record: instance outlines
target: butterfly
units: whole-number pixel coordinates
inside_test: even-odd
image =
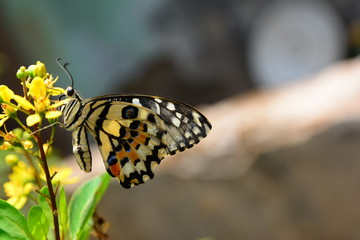
[[[195,145],[203,138],[207,136],[212,126],[206,118],[194,108],[186,104],[166,98],[147,95],[106,95],[83,100],[73,87],[68,87],[64,93],[69,99],[62,108],[63,116],[63,124],[67,130],[72,131],[73,152],[81,169],[86,172],[90,172],[92,167],[92,160],[88,138],[88,134],[92,135],[99,147],[106,170],[112,177],[116,177],[124,188],[130,188],[146,181],[154,177],[154,170],[164,157],[183,151]]]

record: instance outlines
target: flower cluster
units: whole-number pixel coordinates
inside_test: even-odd
[[[19,160],[18,156],[14,154],[10,154],[6,156],[5,160],[8,165],[12,167],[12,172],[9,176],[9,181],[4,183],[4,189],[5,193],[8,198],[7,201],[12,205],[18,209],[20,209],[24,206],[28,199],[35,190],[39,190],[43,184],[47,180],[44,172],[40,166],[34,167],[35,166],[30,166],[24,162]],[[50,171],[53,175],[51,182],[56,185],[61,184],[71,184],[75,183],[79,181],[78,177],[71,176],[73,172],[72,168],[64,167],[50,167]]]
[[[54,87],[54,84],[57,80],[57,78],[54,79],[50,74],[46,73],[46,68],[44,64],[38,61],[35,65],[31,65],[27,68],[21,66],[16,75],[20,79],[23,86],[25,96],[24,97],[14,94],[14,92],[5,85],[0,85],[0,101],[3,112],[0,116],[0,127],[4,125],[5,121],[12,118],[18,121],[17,114],[18,111],[24,112],[27,116],[26,120],[26,124],[30,127],[40,123],[40,125],[43,118],[49,119],[50,121],[61,116],[61,111],[56,110],[58,107],[65,103],[66,100],[58,101],[54,103],[51,102],[50,97],[60,95],[64,93],[64,89],[58,87]]]
[[[55,122],[62,112],[56,109],[68,100],[52,100],[51,97],[60,95],[64,93],[64,89],[54,86],[57,79],[47,72],[44,64],[38,61],[35,65],[31,65],[27,68],[25,67],[20,67],[15,76],[20,80],[23,87],[23,96],[17,95],[10,88],[5,85],[0,85],[0,101],[2,112],[0,115],[0,127],[4,127],[4,131],[0,130],[0,138],[2,142],[0,146],[0,150],[14,151],[16,154],[8,154],[5,158],[6,163],[12,167],[12,172],[9,176],[9,181],[4,184],[4,191],[8,198],[9,203],[19,209],[23,207],[29,197],[34,194],[34,190],[39,190],[46,183],[46,175],[42,166],[44,159],[41,158],[40,147],[45,154],[49,152],[51,140],[46,143],[39,144],[39,140],[33,133],[41,128],[44,119],[46,119],[51,123]],[[76,182],[77,178],[69,178],[73,170],[69,168],[50,167],[51,179],[52,184],[64,184]],[[9,119],[13,119],[22,127],[9,131],[6,129],[5,122]],[[18,116],[20,113],[25,114],[26,119],[26,123],[23,123]],[[34,147],[35,142],[38,148]],[[20,159],[19,155],[24,155]],[[28,160],[26,162],[21,160]]]

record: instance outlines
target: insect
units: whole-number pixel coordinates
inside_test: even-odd
[[[212,124],[197,110],[186,104],[165,98],[147,95],[106,95],[83,100],[73,88],[73,81],[64,64],[63,68],[72,80],[72,86],[67,88],[65,94],[70,99],[62,108],[64,125],[67,130],[72,131],[73,152],[81,169],[86,172],[91,172],[92,160],[88,139],[88,134],[92,135],[98,144],[106,170],[112,177],[116,177],[124,188],[129,188],[142,183],[154,177],[154,170],[164,157],[189,148],[196,144],[209,133]]]

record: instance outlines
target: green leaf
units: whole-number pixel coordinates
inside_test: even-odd
[[[20,240],[24,239],[28,240],[29,239],[34,239],[31,234],[28,228],[26,219],[21,213],[21,212],[11,205],[5,201],[0,199],[0,239],[4,240],[11,239],[16,239]]]
[[[58,209],[60,226],[60,230],[64,239],[65,234],[68,229],[68,213],[66,197],[65,191],[63,186],[61,186],[59,192],[57,199],[57,203]]]
[[[43,187],[40,191],[41,194],[38,195],[38,201],[39,205],[43,210],[44,213],[47,218],[48,222],[52,229],[54,229],[54,225],[52,209],[50,205],[50,200],[46,197],[44,196],[49,196],[49,191],[47,187]]]
[[[87,223],[79,234],[77,240],[86,240],[90,239],[91,232],[93,224],[92,218],[90,218],[88,223]]]
[[[87,182],[77,189],[73,194],[69,204],[69,219],[70,233],[71,239],[80,239],[81,236],[86,236],[87,232],[91,230],[88,225],[95,210],[95,209],[102,197],[108,187],[110,181],[110,177],[107,173],[100,176],[92,179]]]
[[[38,240],[42,240],[47,239],[47,235],[49,231],[49,224],[48,220],[43,211],[42,207],[38,206],[34,206],[29,210],[28,217],[28,226],[30,231],[34,237],[34,238]]]

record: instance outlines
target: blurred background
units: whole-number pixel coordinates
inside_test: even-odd
[[[169,97],[195,105],[200,105],[213,124],[214,131],[204,146],[166,162],[153,181],[130,190],[122,189],[115,180],[105,197],[98,213],[111,223],[110,239],[217,239],[360,239],[359,181],[360,177],[360,115],[356,106],[360,91],[359,63],[354,60],[360,52],[360,2],[356,0],[309,0],[305,1],[269,0],[201,0],[85,1],[20,1],[0,0],[0,83],[16,87],[15,73],[21,64],[27,66],[39,60],[46,64],[48,72],[60,76],[59,85],[65,88],[70,82],[55,61],[58,56],[71,63],[69,69],[75,80],[75,87],[84,98],[113,93],[143,93]],[[63,129],[58,131],[60,140],[56,145],[63,157],[71,154],[70,134]],[[349,68],[343,67],[335,80],[328,74],[312,86],[312,80],[336,63],[351,64]],[[289,115],[296,116],[296,120],[277,125],[278,129],[263,127],[272,120],[282,123]],[[287,132],[298,119],[300,125],[306,122],[306,136],[302,135],[303,131]],[[96,173],[104,172],[101,159],[94,159],[99,165]],[[219,147],[228,154],[212,154]],[[320,102],[326,104],[327,112],[323,114]],[[347,78],[341,76],[350,71],[354,74]],[[201,164],[192,166],[197,159],[202,159]],[[276,111],[268,111],[269,102]],[[241,125],[244,118],[248,119],[247,125]],[[238,130],[251,124],[251,129]],[[297,97],[290,102],[286,96]],[[232,131],[236,132],[235,138],[230,137]],[[308,104],[301,109],[300,103]],[[320,106],[318,112],[313,106]]]

